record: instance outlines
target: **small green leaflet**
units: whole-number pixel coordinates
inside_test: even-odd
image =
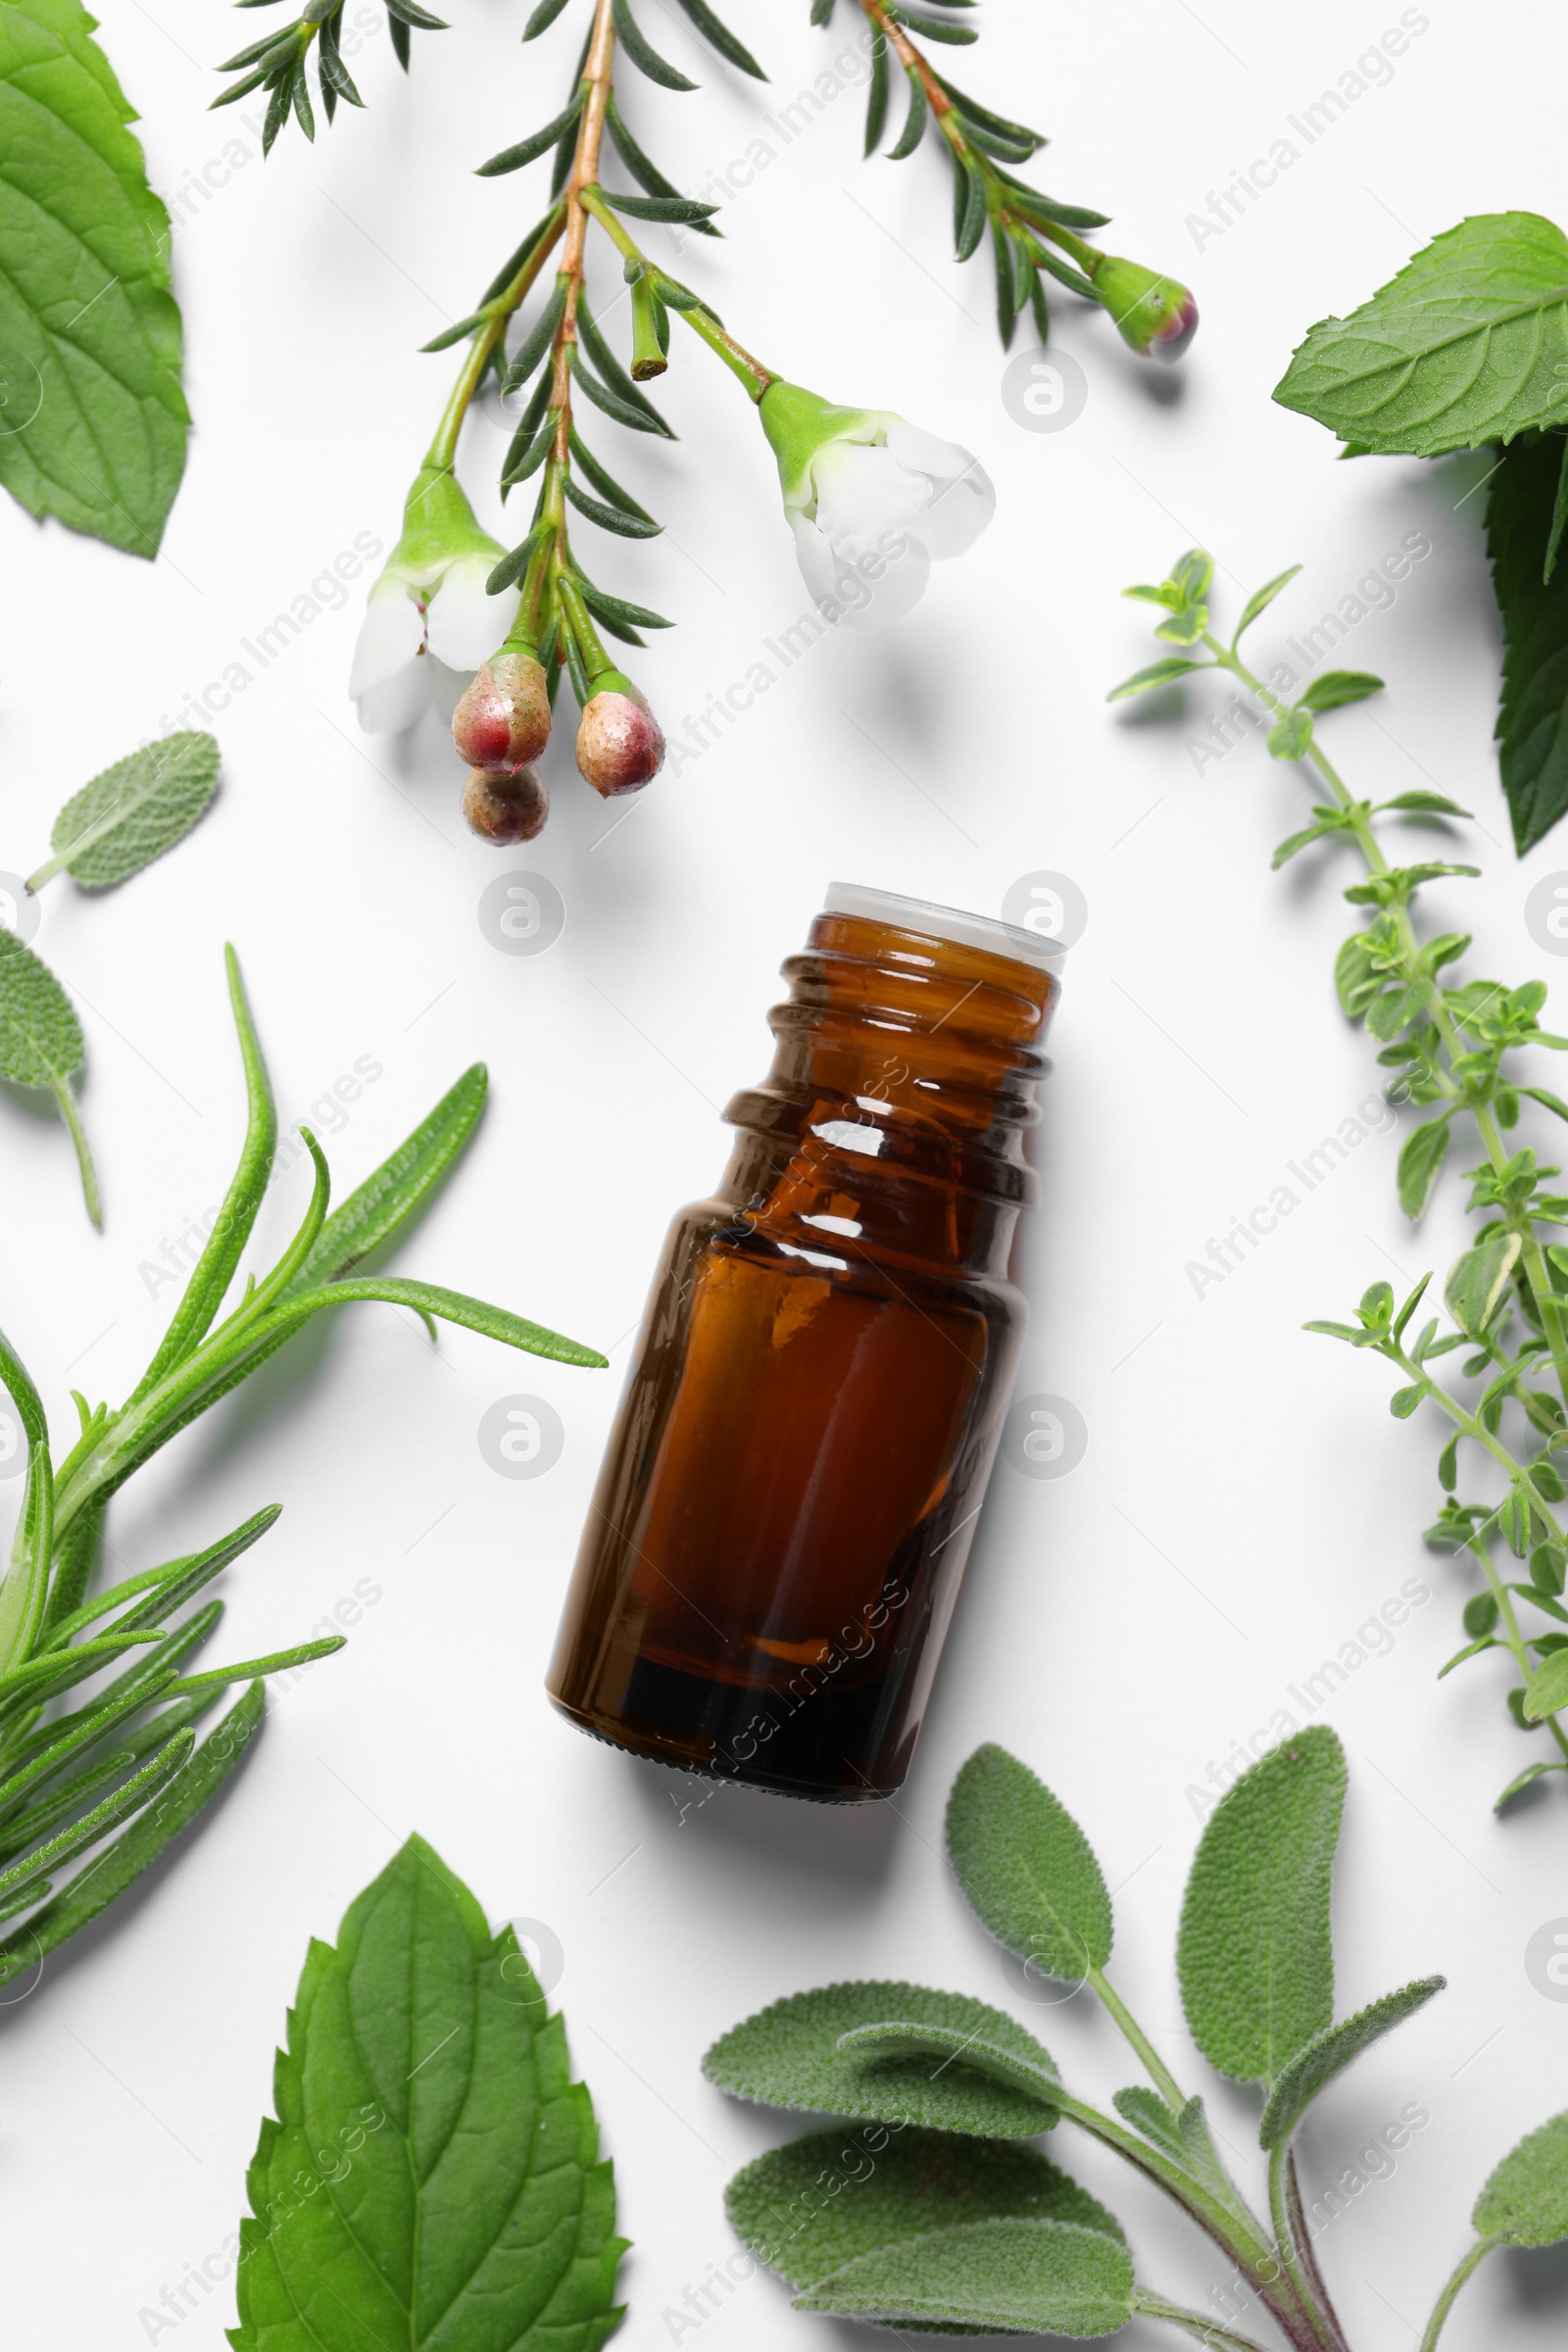
[[[1434,456],[1494,441],[1510,442],[1521,431],[1568,421],[1568,241],[1553,223],[1533,213],[1472,217],[1435,240],[1347,319],[1329,318],[1312,326],[1273,396],[1282,405],[1314,417],[1362,452]]]
[[[1055,2333],[1077,2338],[1111,2335],[1133,2317],[1135,2292],[1133,2267],[1124,2246],[1103,2232],[1068,2223],[1002,2219],[933,2231],[905,2246],[885,2248],[858,2258],[798,2297],[796,2307],[942,2330]]]
[[[136,117],[92,34],[97,22],[74,0],[11,0],[0,12],[0,149],[8,159],[0,187],[0,351],[4,351],[0,481],[26,510],[148,558],[155,556],[183,469],[189,417],[180,383],[181,318],[170,285],[170,218],[148,183],[141,146],[125,126]]]
[[[572,2082],[563,2021],[548,2005],[510,1926],[492,1938],[475,1898],[422,1839],[414,1836],[345,1915],[336,1947],[313,1940],[274,2073],[275,2120],[266,2119],[246,2180],[251,2212],[240,2224],[239,2327],[227,2332],[235,2352],[460,2352],[460,2348],[597,2352],[623,2316],[612,2295],[625,2240],[614,2233],[615,2195],[586,2086]]]
[[[16,1084],[49,1090],[55,1097],[75,1147],[88,1216],[101,1229],[102,1218],[95,1170],[70,1079],[82,1068],[86,1053],[80,1026],[70,1000],[50,969],[14,932],[0,928],[0,1077]]]
[[[1548,586],[1542,579],[1564,443],[1553,434],[1531,444],[1517,443],[1503,454],[1488,486],[1487,541],[1504,638],[1502,688],[1496,726],[1501,779],[1511,817],[1516,847],[1521,855],[1540,841],[1568,809],[1568,564],[1558,564]]]
[[[1568,2238],[1568,2113],[1562,2112],[1525,2137],[1496,2167],[1480,2193],[1472,2216],[1474,2227],[1483,2236],[1524,2246],[1544,2246]]]
[[[1267,2150],[1288,2142],[1307,2108],[1329,2082],[1362,2051],[1445,1988],[1446,1979],[1435,1977],[1411,1983],[1380,1998],[1350,2018],[1322,2032],[1298,2051],[1281,2072],[1259,2123],[1259,2144]]]
[[[64,806],[50,835],[55,856],[27,880],[27,890],[36,892],[62,869],[86,888],[105,889],[129,878],[177,843],[203,815],[217,788],[220,753],[215,737],[204,732],[183,732],[146,744],[94,778]]]

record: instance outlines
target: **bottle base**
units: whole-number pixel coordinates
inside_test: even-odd
[[[904,1775],[877,1786],[858,1775],[844,1783],[791,1774],[782,1758],[774,1760],[763,1746],[744,1761],[717,1750],[713,1741],[675,1734],[628,1714],[602,1715],[569,1703],[547,1687],[549,1701],[567,1721],[597,1740],[639,1759],[697,1774],[712,1781],[825,1805],[848,1806],[876,1802],[895,1794],[903,1785]]]

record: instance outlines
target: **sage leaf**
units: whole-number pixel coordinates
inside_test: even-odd
[[[1244,1774],[1223,1796],[1204,1828],[1187,1888],[1179,1932],[1178,1968],[1184,2010],[1198,2046],[1218,2070],[1236,2080],[1273,2084],[1289,2059],[1331,2022],[1333,1989],[1330,1885],[1347,1779],[1344,1749],[1331,1728],[1317,1724],[1296,1735]]]
[[[1321,320],[1309,330],[1273,396],[1282,405],[1309,416],[1367,452],[1435,456],[1515,436],[1568,418],[1568,375],[1555,372],[1568,359],[1568,240],[1552,222],[1532,213],[1474,216],[1437,238],[1348,318]]]
[[[180,383],[181,324],[170,275],[171,227],[166,208],[149,186],[141,146],[126,126],[136,117],[94,35],[95,22],[77,0],[17,0],[0,11],[0,143],[8,162],[0,187],[0,343],[7,357],[7,430],[0,438],[0,480],[24,508],[149,559],[156,554],[183,467],[189,417]]]
[[[1516,443],[1503,453],[1488,486],[1487,540],[1504,640],[1501,694],[1496,728],[1501,779],[1520,855],[1544,837],[1568,808],[1568,565],[1558,564],[1548,585],[1542,579],[1551,522],[1554,479],[1566,445],[1553,435],[1533,444]]]
[[[1003,2218],[1070,2222],[1121,2240],[1123,2232],[1115,2218],[1062,2170],[1028,2145],[909,2129],[893,2137],[882,2125],[812,2132],[761,2156],[735,2176],[725,2192],[726,2215],[744,2243],[796,2288],[810,2286],[858,2257],[950,2227],[956,2209],[970,2222]],[[837,2180],[845,2194],[827,2187]]]
[[[1259,2144],[1267,2151],[1288,2141],[1306,2110],[1330,2081],[1365,2049],[1446,1987],[1446,1979],[1437,1976],[1406,1984],[1368,2005],[1352,2017],[1324,2031],[1298,2050],[1279,2074],[1259,2121]]]
[[[1124,2246],[1101,2231],[1066,2223],[1003,2219],[938,2230],[903,2245],[864,2255],[797,2297],[796,2308],[944,2329],[1062,2334],[1083,2339],[1114,2333],[1134,2316],[1134,2274]]]
[[[947,1848],[967,1900],[995,1938],[1047,1974],[1072,1981],[1104,1967],[1112,1945],[1111,1905],[1098,1862],[1079,1825],[1031,1770],[998,1744],[988,1742],[969,1757],[953,1786],[946,1816]]]
[[[55,856],[27,880],[27,890],[37,892],[59,871],[68,869],[78,884],[91,889],[106,889],[132,876],[175,845],[201,818],[216,792],[220,758],[217,740],[208,733],[188,732],[170,736],[144,746],[92,779],[61,810],[50,837]]]
[[[92,1223],[101,1229],[102,1217],[96,1176],[80,1114],[70,1081],[82,1067],[86,1054],[79,1022],[68,996],[46,964],[14,932],[0,928],[0,1079],[53,1093],[75,1149],[85,1203]]]
[[[847,1982],[786,1997],[744,2021],[713,2043],[702,2060],[705,2077],[733,2095],[776,2107],[1005,2138],[1030,2137],[1053,2125],[1056,2115],[1029,2093],[992,2082],[958,2061],[935,2070],[927,2057],[860,2056],[839,2050],[840,2036],[858,2028],[897,2020],[985,2039],[1028,2064],[1055,2072],[1048,2053],[1013,2020],[979,2000],[900,1982]]]
[[[1524,2246],[1544,2246],[1568,2238],[1568,2111],[1564,2111],[1527,2135],[1504,2157],[1488,2179],[1473,2209],[1473,2226],[1483,2236]]]
[[[246,2180],[251,2213],[242,2220],[234,2352],[411,2352],[426,2347],[546,2345],[560,2352],[595,2352],[620,2321],[613,2281],[626,2241],[615,2234],[612,2167],[599,2157],[596,2120],[586,2087],[572,2081],[563,2022],[548,2006],[510,1926],[492,1937],[475,1898],[420,1838],[413,1837],[347,1911],[335,1946],[313,1940],[273,2074],[276,2119],[266,2119]]]

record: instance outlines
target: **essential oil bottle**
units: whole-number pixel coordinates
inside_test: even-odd
[[[675,1216],[658,1270],[586,1527],[547,1685],[552,1700],[580,1727],[641,1756],[802,1797],[852,1803],[891,1794],[903,1783],[923,1717],[1005,1412],[1027,1310],[1006,1270],[1016,1212],[1039,1193],[1022,1152],[1061,952],[1027,929],[854,886],[832,885],[804,951],[783,965],[791,993],[769,1015],[776,1043],[772,1071],[727,1106],[737,1141],[720,1189]]]

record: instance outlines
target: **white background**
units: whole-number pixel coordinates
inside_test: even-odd
[[[1434,550],[1348,650],[1392,691],[1327,723],[1353,787],[1378,796],[1432,783],[1475,809],[1483,885],[1431,893],[1429,917],[1475,926],[1477,969],[1516,982],[1545,966],[1521,914],[1530,881],[1568,863],[1568,831],[1516,863],[1491,748],[1499,644],[1482,548],[1481,462],[1336,464],[1331,438],[1267,397],[1309,321],[1358,301],[1464,214],[1521,207],[1565,217],[1560,139],[1568,42],[1545,5],[1431,6],[1429,29],[1251,211],[1197,250],[1187,220],[1398,18],[1393,6],[995,8],[956,79],[1052,132],[1038,184],[1114,215],[1113,247],[1192,279],[1204,323],[1179,374],[1156,373],[1066,296],[1054,328],[1090,386],[1070,430],[1031,434],[1004,409],[987,264],[952,265],[948,175],[937,155],[865,166],[854,95],[786,146],[760,121],[849,46],[853,26],[729,0],[774,87],[730,77],[661,6],[643,21],[705,86],[683,100],[627,75],[633,124],[689,188],[766,134],[776,158],[680,266],[769,363],[832,397],[893,407],[979,451],[1000,494],[995,526],[893,636],[829,639],[618,825],[553,748],[554,816],[532,850],[496,855],[461,829],[458,770],[436,725],[397,748],[360,739],[344,692],[359,607],[324,612],[218,720],[225,781],[212,815],[176,854],[104,900],[51,886],[37,943],[79,1001],[107,1233],[88,1230],[59,1123],[9,1097],[0,1299],[62,1432],[72,1385],[117,1401],[135,1380],[175,1297],[139,1271],[227,1182],[244,1117],[220,948],[238,943],[285,1118],[299,1119],[361,1055],[383,1068],[325,1145],[347,1190],[474,1057],[488,1061],[494,1096],[477,1143],[397,1262],[604,1346],[611,1373],[568,1372],[370,1307],[303,1342],[166,1453],[113,1510],[114,1549],[134,1568],[198,1544],[271,1499],[282,1523],[228,1578],[227,1655],[302,1640],[366,1576],[382,1591],[342,1655],[299,1680],[214,1818],[1,2020],[0,2207],[9,2342],[135,2352],[162,2292],[229,2237],[303,1953],[416,1827],[472,1886],[490,1917],[545,1921],[565,1951],[558,1992],[619,2182],[629,2352],[695,2338],[662,2316],[734,2248],[720,2200],[730,2171],[797,2127],[725,2101],[698,2074],[710,2038],[773,1996],[838,1976],[909,1974],[1013,2006],[1099,2098],[1137,2072],[1099,2015],[1026,2007],[947,1874],[939,1823],[955,1768],[985,1738],[1027,1757],[1086,1822],[1119,1896],[1116,1982],[1247,2159],[1250,2102],[1214,2086],[1182,2029],[1171,1948],[1206,1774],[1410,1577],[1434,1595],[1330,1705],[1352,1774],[1337,1885],[1341,2011],[1435,1968],[1451,1989],[1322,2100],[1304,2141],[1314,2189],[1411,2101],[1432,2121],[1321,2242],[1357,2347],[1413,2345],[1486,2171],[1564,2097],[1568,2014],[1526,1979],[1527,1939],[1568,1905],[1568,1788],[1494,1823],[1491,1799],[1528,1757],[1491,1662],[1438,1685],[1468,1581],[1417,1541],[1435,1501],[1436,1422],[1388,1420],[1386,1372],[1298,1329],[1455,1251],[1459,1181],[1417,1236],[1396,1209],[1393,1139],[1372,1139],[1236,1273],[1199,1298],[1183,1268],[1372,1091],[1371,1054],[1331,995],[1348,871],[1311,858],[1271,878],[1271,846],[1305,818],[1302,780],[1250,743],[1198,776],[1186,745],[1208,712],[1109,711],[1103,690],[1157,650],[1120,591],[1201,539],[1218,559],[1220,612],[1294,560],[1308,569],[1253,641],[1268,654],[1415,530]],[[547,1708],[540,1678],[652,1258],[669,1211],[711,1184],[727,1149],[715,1110],[767,1063],[766,1008],[832,874],[995,912],[1010,882],[1040,867],[1070,873],[1091,907],[1057,1019],[1022,1275],[1034,1309],[1020,1389],[1069,1396],[1090,1427],[1087,1460],[1058,1484],[998,1471],[923,1747],[897,1802],[845,1812],[695,1788],[581,1739]],[[543,174],[485,182],[470,168],[560,105],[584,8],[519,52],[520,7],[466,0],[402,79],[379,28],[353,62],[368,103],[308,148],[291,127],[266,167],[235,115],[209,116],[213,62],[275,20],[158,0],[113,13],[107,38],[166,194],[241,137],[250,158],[175,238],[195,432],[162,559],[149,566],[1,505],[5,867],[29,870],[68,793],[176,713],[363,531],[388,543],[453,365],[416,347],[466,309],[543,202]],[[738,389],[687,337],[660,392],[680,442],[592,436],[670,528],[647,549],[579,532],[597,576],[681,623],[634,662],[671,736],[806,607],[763,441]],[[1445,2339],[1458,2352],[1560,2343],[1568,2265],[1554,2256],[1495,2258],[1466,2292]],[[1055,2151],[1113,2198],[1150,2286],[1201,2302],[1222,2270],[1170,2212],[1083,2142]],[[564,937],[536,959],[498,955],[475,920],[483,887],[514,863],[548,874],[568,908]],[[701,2329],[703,2352],[856,2343],[761,2276]],[[549,1399],[566,1428],[562,1461],[532,1484],[495,1476],[475,1442],[484,1409],[517,1392]],[[227,2282],[158,2343],[216,2348],[233,2309]],[[489,521],[502,429],[478,418],[462,465]],[[260,1243],[275,1250],[307,1198],[299,1170],[268,1195]]]

